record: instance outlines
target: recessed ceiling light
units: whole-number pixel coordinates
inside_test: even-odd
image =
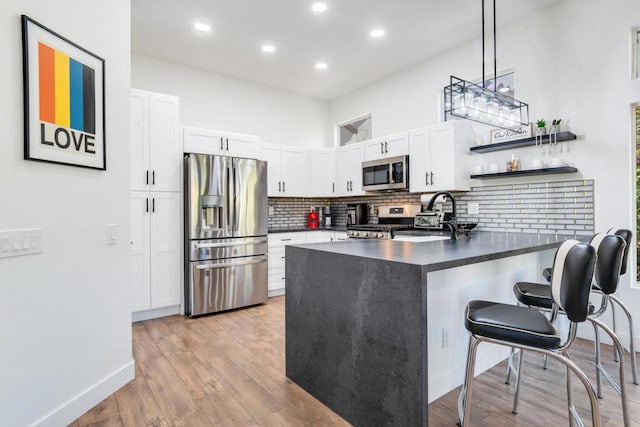
[[[319,70],[324,70],[328,68],[328,64],[324,62],[318,62],[315,64],[315,68]]]
[[[210,25],[203,22],[200,22],[198,21],[193,24],[194,29],[195,29],[200,32],[205,33],[207,33],[211,31],[211,27]]]
[[[276,46],[275,46],[271,44],[264,44],[263,46],[262,44],[261,50],[266,53],[272,53],[276,51],[277,50]]]
[[[312,8],[313,11],[317,13],[325,12],[327,9],[327,4],[322,2],[315,2],[317,3],[313,3]]]
[[[379,38],[383,37],[386,33],[384,29],[378,28],[380,29],[375,29],[369,32],[370,37],[375,38]]]

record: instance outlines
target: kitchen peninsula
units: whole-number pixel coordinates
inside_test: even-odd
[[[373,240],[348,240],[343,242],[288,246],[286,252],[286,375],[353,425],[381,425],[426,426],[428,422],[428,403],[461,384],[466,356],[467,337],[463,320],[463,308],[468,300],[480,298],[513,303],[511,286],[517,280],[540,280],[540,269],[550,264],[555,250],[568,236],[509,233],[477,232],[469,239],[432,241],[423,243]],[[487,345],[479,355],[478,372],[504,359],[508,351]]]

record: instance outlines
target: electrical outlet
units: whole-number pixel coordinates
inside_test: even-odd
[[[442,347],[443,349],[447,347],[449,339],[448,332],[447,330],[443,328],[442,331]]]

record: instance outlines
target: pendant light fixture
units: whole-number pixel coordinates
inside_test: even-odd
[[[497,91],[496,30],[496,11],[495,0],[493,0],[493,22],[494,66],[493,90],[487,88],[485,77],[485,11],[484,0],[482,0],[482,83],[478,84],[451,75],[449,85],[444,88],[445,103],[444,108],[444,120],[446,121],[452,118],[466,119],[489,125],[506,129],[529,124],[529,113],[527,104]]]

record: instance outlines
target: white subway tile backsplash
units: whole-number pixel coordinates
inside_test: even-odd
[[[500,231],[551,234],[557,233],[564,234],[590,234],[594,232],[594,180],[570,180],[566,181],[496,185],[473,187],[469,192],[457,194],[459,221],[477,220],[479,224],[477,229],[487,231]],[[420,203],[420,194],[403,193],[331,199],[321,198],[269,198],[269,206],[273,208],[274,214],[269,216],[269,229],[305,227],[309,207],[330,206],[332,214],[332,225],[346,225],[346,205],[350,203],[365,203],[377,205]],[[468,202],[479,203],[480,215],[469,215],[467,208]],[[445,211],[451,211],[450,203],[445,203],[444,207]]]

